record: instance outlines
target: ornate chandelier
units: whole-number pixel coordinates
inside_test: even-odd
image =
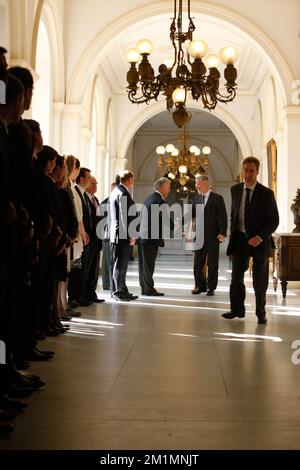
[[[199,147],[193,145],[189,147],[189,141],[190,141],[187,129],[187,125],[185,122],[183,133],[178,137],[179,149],[172,144],[168,144],[165,146],[160,145],[156,149],[156,154],[158,155],[157,166],[161,175],[165,175],[172,180],[177,180],[182,187],[186,186],[190,179],[194,182],[194,177],[198,175],[207,173],[208,165],[208,156],[211,152],[211,148],[208,146],[204,146],[201,151]]]
[[[182,127],[189,117],[185,107],[188,91],[196,102],[201,98],[204,108],[211,110],[215,108],[218,102],[226,103],[231,101],[235,98],[237,85],[236,83],[237,73],[234,63],[237,57],[237,51],[231,46],[221,48],[220,57],[214,54],[206,55],[208,47],[204,40],[192,39],[195,26],[190,14],[190,0],[187,0],[188,22],[188,32],[182,32],[183,23],[182,0],[174,0],[174,14],[170,28],[170,37],[174,50],[174,56],[165,60],[159,67],[159,72],[156,77],[149,61],[149,56],[154,48],[150,40],[142,39],[137,44],[137,48],[128,50],[126,56],[127,60],[130,64],[130,68],[127,74],[128,87],[127,88],[129,100],[133,103],[148,103],[153,99],[157,100],[160,93],[166,97],[167,109],[170,110],[174,104],[176,109],[173,114],[173,119],[177,126]],[[226,81],[224,86],[228,93],[219,90],[220,74],[218,67],[221,59],[226,66],[224,70],[224,77]],[[142,56],[137,70],[136,65]],[[205,55],[205,65],[202,59]],[[188,40],[188,47],[184,44]]]

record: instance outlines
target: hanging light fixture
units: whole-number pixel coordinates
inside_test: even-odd
[[[177,179],[182,186],[185,186],[187,178],[194,177],[200,174],[207,173],[208,165],[208,156],[211,152],[211,148],[206,144],[201,150],[198,146],[194,145],[189,146],[189,142],[190,140],[187,128],[187,123],[186,121],[182,134],[180,134],[178,139],[179,149],[172,144],[167,144],[166,146],[160,145],[156,148],[156,153],[158,156],[157,165],[161,175],[167,175],[172,180]]]
[[[183,18],[183,0],[174,0],[174,14],[170,28],[170,37],[174,50],[174,58],[167,58],[159,67],[159,72],[156,77],[149,61],[149,57],[153,49],[152,42],[144,38],[138,42],[136,49],[128,50],[126,56],[130,66],[127,76],[128,85],[127,89],[129,100],[133,103],[148,103],[153,99],[157,100],[160,93],[166,97],[167,109],[170,110],[175,105],[173,116],[174,122],[178,127],[182,127],[189,117],[186,108],[187,93],[190,92],[193,99],[197,101],[202,100],[204,108],[211,110],[215,108],[218,102],[228,103],[235,98],[237,85],[236,83],[237,73],[236,69],[233,65],[237,58],[237,52],[231,45],[220,50],[220,57],[214,54],[206,55],[208,47],[204,40],[193,39],[193,34],[196,29],[190,13],[190,0],[187,0],[188,19],[189,23],[187,32],[182,32]],[[224,72],[226,95],[219,90],[220,73],[218,67],[221,59],[226,66]],[[183,44],[188,41],[188,46]],[[141,56],[141,62],[137,66]],[[205,56],[205,63],[202,61]]]

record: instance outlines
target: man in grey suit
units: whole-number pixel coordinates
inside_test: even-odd
[[[253,284],[256,302],[256,314],[259,324],[267,324],[265,307],[266,303],[266,293],[268,285],[269,263],[269,256],[272,256],[272,234],[276,229],[279,223],[278,211],[273,191],[259,183],[257,179],[260,163],[258,159],[251,156],[243,160],[243,173],[244,183],[237,184],[231,188],[232,197],[230,241],[227,250],[227,254],[232,256],[232,273],[230,289],[230,311],[221,315],[226,319],[241,318],[245,317],[245,300],[246,292],[244,282],[244,274],[249,266],[249,258],[253,257]]]
[[[214,293],[218,282],[219,244],[225,240],[227,231],[227,215],[224,201],[222,196],[210,190],[210,182],[208,175],[201,175],[195,178],[195,186],[199,194],[195,197],[193,211],[193,217],[196,211],[196,204],[204,204],[204,214],[203,221],[196,220],[196,223],[203,223],[204,227],[204,231],[203,246],[194,251],[194,272],[195,286],[191,294],[198,294],[205,292],[211,297]],[[206,277],[205,266],[206,260],[208,269],[207,278]]]
[[[130,224],[136,219],[137,215],[134,202],[129,192],[133,186],[134,180],[134,174],[130,171],[125,170],[120,175],[120,184],[114,189],[109,197],[110,246],[111,288],[112,297],[116,300],[131,301],[139,297],[130,294],[126,285],[126,276],[131,246],[135,245],[135,240],[129,232]]]

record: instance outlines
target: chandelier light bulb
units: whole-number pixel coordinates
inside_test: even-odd
[[[197,146],[193,145],[191,147],[190,145],[189,152],[194,154],[197,150],[199,148]]]
[[[196,151],[194,153],[195,156],[199,156],[201,154],[201,150],[197,147]]]
[[[202,149],[202,153],[205,155],[209,155],[211,152],[211,148],[208,146],[204,146]]]
[[[177,87],[172,94],[172,96],[173,102],[178,104],[181,103],[185,103],[186,97],[186,91],[184,87]]]
[[[163,63],[167,66],[168,69],[171,69],[173,65],[174,61],[174,59],[170,57],[169,57],[165,59]]]
[[[231,46],[227,46],[223,48],[222,48],[220,52],[220,56],[223,63],[226,64],[232,64],[237,60],[238,54],[236,49]]]
[[[180,165],[178,169],[180,174],[184,175],[185,174],[187,173],[187,166],[185,165]]]
[[[167,144],[166,148],[166,152],[168,153],[172,153],[175,149],[175,146],[172,144]]]
[[[151,54],[153,50],[153,45],[151,41],[147,39],[143,39],[137,42],[137,50],[138,50],[140,54]]]
[[[156,147],[156,154],[159,155],[164,155],[164,154],[166,150],[164,146],[160,146]]]
[[[171,172],[169,172],[167,176],[169,176],[167,177],[171,179],[171,180],[175,179],[175,175]]]
[[[127,62],[132,63],[137,63],[139,60],[140,55],[136,48],[130,48],[126,53],[126,58]]]
[[[213,67],[218,68],[220,64],[220,57],[215,54],[209,54],[209,55],[205,57],[204,61],[206,66],[208,69],[213,68]]]
[[[172,152],[171,154],[172,156],[177,157],[179,155],[179,151],[175,146],[175,148]]]
[[[188,51],[190,55],[194,58],[200,58],[204,57],[207,52],[208,48],[208,47],[205,41],[201,40],[195,40],[197,39],[190,41],[189,45],[188,46]]]

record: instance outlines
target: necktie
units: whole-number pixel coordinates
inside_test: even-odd
[[[246,188],[246,195],[244,213],[244,221],[245,231],[248,232],[249,232],[249,221],[250,223],[249,217],[250,199],[250,193],[251,189],[250,188]]]
[[[88,195],[85,192],[84,194],[84,199],[88,213],[88,217],[89,227],[91,231],[93,227],[92,216],[91,209]]]
[[[91,211],[89,203],[89,198],[85,192],[84,195],[84,199],[87,209],[90,215]]]
[[[96,200],[94,196],[92,196],[92,202],[96,210],[98,207],[98,205]]]
[[[202,194],[199,195],[200,203],[200,204],[204,204],[205,200],[204,202],[204,195]]]

